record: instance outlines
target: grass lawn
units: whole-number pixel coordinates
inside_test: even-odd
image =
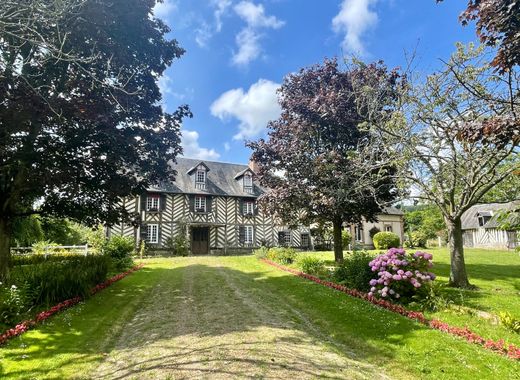
[[[496,378],[520,379],[520,364],[501,356],[443,333],[435,331],[369,304],[273,268],[249,256],[231,257],[195,257],[147,260],[146,268],[126,278],[79,306],[50,319],[47,323],[14,340],[0,349],[0,377],[9,379],[158,378],[234,378],[238,377],[269,378],[401,378],[487,379]]]
[[[474,249],[465,249],[465,256],[468,275],[471,283],[479,288],[476,290],[463,290],[451,288],[445,288],[445,295],[450,301],[449,307],[443,311],[425,313],[428,318],[438,318],[453,325],[462,326],[467,326],[484,337],[496,340],[502,339],[520,346],[520,334],[512,332],[499,325],[492,319],[488,319],[487,313],[495,315],[503,311],[507,311],[517,318],[520,318],[520,255],[513,251]],[[447,284],[450,270],[450,260],[447,248],[421,249],[433,254],[434,267],[433,272],[438,276],[437,281]],[[308,253],[320,257],[327,261],[329,265],[334,265],[334,256],[332,252]],[[372,253],[379,253],[375,249]]]

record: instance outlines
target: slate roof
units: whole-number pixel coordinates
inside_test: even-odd
[[[242,182],[239,177],[235,178],[239,173],[243,173],[248,169],[248,165],[227,163],[196,159],[184,158],[179,157],[176,164],[171,165],[177,172],[174,182],[163,182],[158,185],[148,188],[149,192],[177,193],[198,194],[228,196],[247,197],[257,197],[264,193],[263,189],[254,180],[253,187],[253,194],[244,191]],[[195,189],[194,172],[188,175],[188,171],[196,167],[199,163],[204,163],[209,170],[207,173],[206,190]]]
[[[462,230],[484,228],[488,229],[491,228],[497,228],[499,225],[498,216],[502,210],[511,210],[520,206],[520,200],[506,203],[492,203],[478,204],[473,206],[462,215]],[[491,218],[483,227],[479,226],[478,215],[483,216],[491,216]]]
[[[383,209],[382,214],[395,215],[404,215],[404,212],[401,210],[397,208],[392,206],[388,206]]]

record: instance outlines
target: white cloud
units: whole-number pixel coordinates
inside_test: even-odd
[[[183,156],[191,158],[196,158],[204,160],[217,160],[221,155],[213,149],[204,148],[199,145],[199,133],[195,131],[191,131],[184,129],[181,132],[181,144],[183,148]]]
[[[213,28],[208,24],[204,21],[200,24],[200,25],[195,31],[195,40],[199,47],[205,47],[213,35]]]
[[[227,152],[231,150],[231,146],[230,143],[226,142],[224,144],[224,150]]]
[[[340,11],[332,21],[333,30],[337,33],[344,33],[345,35],[341,46],[347,51],[360,54],[365,54],[365,49],[360,37],[371,27],[375,26],[378,21],[378,16],[371,8],[378,0],[343,0]]]
[[[279,29],[286,23],[278,19],[274,16],[266,16],[264,7],[260,4],[256,5],[250,1],[242,1],[234,7],[235,13],[246,22],[246,26],[237,34],[236,39],[238,50],[234,54],[232,58],[232,63],[239,66],[244,66],[259,57],[262,51],[260,40],[262,36],[260,29]]]
[[[274,16],[266,16],[264,8],[261,4],[256,5],[250,1],[242,1],[236,5],[234,9],[238,16],[244,20],[248,25],[249,27],[258,28],[262,27],[269,28],[277,29],[283,26],[284,22],[278,19]]]
[[[268,121],[278,118],[281,111],[277,100],[277,96],[276,92],[280,85],[277,83],[264,79],[260,79],[245,92],[243,88],[232,89],[221,94],[217,100],[215,100],[211,106],[211,114],[223,120],[230,118],[235,118],[240,121],[238,133],[234,135],[233,139],[237,140],[259,136],[265,131]]]
[[[223,23],[222,22],[222,18],[225,13],[226,13],[227,9],[231,6],[232,2],[231,0],[214,0],[213,3],[216,8],[214,12],[215,24],[215,28],[216,32],[220,32],[222,28]]]
[[[157,2],[153,9],[153,12],[155,17],[163,19],[163,20],[167,19],[169,15],[177,10],[178,6],[177,2],[174,0],[165,0],[162,2]]]

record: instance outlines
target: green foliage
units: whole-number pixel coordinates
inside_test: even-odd
[[[11,274],[12,282],[18,286],[23,286],[30,290],[28,296],[30,305],[52,304],[77,296],[88,296],[91,288],[107,278],[110,262],[109,256],[103,255],[89,255],[87,256],[71,255],[59,261],[53,260],[39,262],[29,265],[22,265],[14,267]]]
[[[189,252],[189,243],[186,237],[186,235],[181,233],[174,237],[169,236],[166,240],[166,246],[170,252],[174,256],[188,256]]]
[[[270,248],[267,254],[267,259],[286,265],[291,264],[296,260],[297,255],[296,251],[292,248],[278,247]]]
[[[84,227],[63,218],[41,218],[41,226],[44,233],[45,239],[61,245],[77,245],[85,243]]]
[[[342,233],[342,243],[343,249],[347,249],[349,245],[352,241],[352,237],[350,233],[347,231],[343,230]]]
[[[319,258],[312,256],[304,255],[297,258],[296,262],[301,271],[305,273],[317,276],[323,275],[326,273],[325,262]]]
[[[380,232],[380,229],[377,227],[376,226],[372,227],[369,231],[369,235],[372,240],[373,238],[376,234]]]
[[[119,271],[124,270],[132,266],[133,262],[131,256],[134,250],[134,243],[132,239],[128,237],[124,237],[119,235],[114,235],[109,239],[107,240],[103,248],[104,254],[111,258],[114,270]]]
[[[413,308],[415,307],[423,311],[440,312],[449,308],[454,302],[450,299],[445,297],[446,293],[446,284],[433,281],[429,283],[425,283],[419,288],[417,290],[415,295],[411,297],[411,302],[407,305]]]
[[[409,233],[409,240],[407,240],[407,247],[413,248],[416,247],[426,248],[428,237],[428,235],[421,230],[416,230],[418,231],[413,231]]]
[[[37,242],[44,239],[44,234],[39,218],[35,215],[30,215],[32,216],[22,218],[18,218],[14,219],[12,228],[13,230],[13,234],[12,238],[14,245],[22,247],[28,247]]]
[[[253,253],[256,257],[261,259],[262,258],[267,258],[267,255],[269,251],[269,248],[265,246],[261,246],[260,248],[256,249]]]
[[[398,248],[400,244],[400,241],[399,236],[394,233],[390,232],[380,232],[376,234],[375,234],[373,238],[373,242],[376,249],[381,249]]]
[[[441,212],[438,207],[431,205],[423,205],[417,206],[411,211],[405,211],[404,220],[405,218],[405,231],[409,234],[415,231],[420,231],[425,238],[426,242],[429,239],[433,239],[440,236],[446,239],[446,226]],[[413,248],[418,245],[412,245]]]
[[[365,251],[356,251],[347,255],[341,265],[336,268],[333,275],[335,282],[343,284],[350,288],[357,289],[361,291],[368,291],[370,288],[369,281],[374,278],[378,275],[372,271],[368,263],[375,257]]]
[[[520,333],[520,319],[518,319],[514,317],[508,312],[500,312],[499,315],[499,319],[501,324],[508,329],[516,333]]]
[[[89,228],[85,227],[83,231],[84,239],[88,245],[90,250],[94,253],[102,253],[102,252],[107,240],[104,228],[101,224],[93,228]]]
[[[19,287],[15,285],[9,286],[5,286],[0,282],[0,328],[4,328],[12,326],[21,320],[23,315],[29,307],[29,300],[27,296],[27,285],[25,284]]]

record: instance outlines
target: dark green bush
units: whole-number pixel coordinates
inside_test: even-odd
[[[369,284],[370,280],[377,277],[377,273],[372,272],[369,262],[375,258],[365,251],[355,251],[345,256],[343,263],[335,269],[333,276],[336,283],[337,282],[346,285],[347,287],[357,289],[363,291],[367,291],[371,288]]]
[[[373,242],[376,249],[381,249],[398,248],[400,245],[400,241],[399,237],[395,233],[389,232],[377,232],[373,237]]]
[[[104,254],[109,256],[112,260],[112,264],[113,270],[119,272],[129,268],[133,265],[133,261],[131,256],[134,251],[134,242],[131,238],[118,235],[114,235],[109,239],[106,242],[103,248]]]
[[[11,265],[14,267],[21,265],[29,265],[42,263],[49,262],[61,262],[67,260],[71,260],[75,259],[79,257],[84,257],[84,254],[72,253],[54,253],[46,256],[42,254],[31,254],[17,255],[13,255],[11,259]]]
[[[78,256],[60,261],[49,261],[37,263],[30,265],[20,265],[13,268],[11,275],[12,283],[19,287],[23,287],[27,290],[30,305],[53,304],[77,296],[87,296],[91,288],[97,284],[103,282],[107,277],[110,264],[110,258],[105,255],[90,255],[88,256]]]
[[[175,237],[168,237],[166,240],[166,245],[170,253],[174,256],[188,256],[189,252],[189,244],[187,239],[184,234],[179,234]]]
[[[21,286],[12,285],[11,286],[0,283],[0,331],[12,326],[19,322],[23,319],[23,314],[30,308],[30,300],[28,297],[27,285]]]
[[[258,258],[266,258],[269,251],[269,248],[265,246],[261,246],[261,247],[257,249],[252,253]]]
[[[267,254],[267,259],[286,265],[291,264],[296,260],[297,254],[295,250],[291,248],[279,247],[270,248]]]
[[[301,271],[308,274],[319,276],[325,274],[326,270],[324,261],[316,257],[304,255],[297,258],[297,264]]]

